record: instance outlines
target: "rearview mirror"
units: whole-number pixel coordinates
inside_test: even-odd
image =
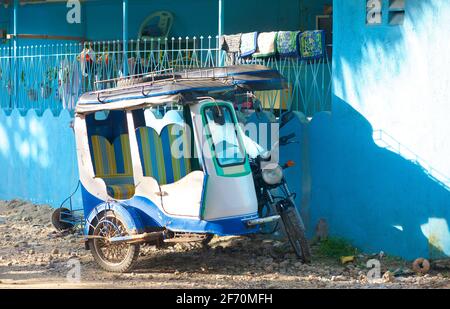
[[[213,109],[213,118],[215,123],[221,126],[225,125],[225,118],[224,113],[221,107],[217,106]]]

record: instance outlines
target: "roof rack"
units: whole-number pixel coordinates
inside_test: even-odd
[[[226,92],[226,88],[235,89],[238,87],[242,89],[252,89],[256,91],[285,89],[287,87],[284,79],[279,72],[271,68],[259,65],[250,65],[246,66],[237,66],[210,68],[188,69],[176,71],[173,68],[155,71],[147,73],[125,76],[113,79],[99,81],[94,84],[99,85],[117,82],[113,87],[106,87],[103,89],[97,89],[82,96],[79,100],[93,104],[94,100],[99,103],[104,104],[113,97],[117,97],[111,100],[119,100],[129,96],[134,99],[139,98],[145,99],[154,96],[172,95],[179,94],[183,92],[196,91],[205,91],[205,89],[214,89]],[[119,81],[131,81],[128,83],[125,82],[120,85]]]
[[[188,79],[197,78],[202,78],[215,79],[216,77],[216,70],[219,68],[202,68],[204,69],[191,70],[185,69],[182,73],[184,78]],[[226,67],[220,69],[224,69],[227,71]]]
[[[175,80],[176,78],[175,71],[172,67],[168,69],[158,70],[145,73],[130,75],[119,77],[118,78],[95,81],[94,84],[95,89],[100,91],[102,90],[98,89],[98,85],[105,84],[113,83],[117,83],[120,81],[125,81],[140,78],[145,78],[150,79],[146,82],[154,82],[158,80],[166,80],[171,79]],[[102,89],[105,90],[107,89]]]

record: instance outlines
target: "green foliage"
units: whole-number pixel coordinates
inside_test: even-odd
[[[320,242],[318,246],[318,254],[325,257],[334,258],[338,259],[345,256],[354,256],[359,254],[358,249],[354,247],[347,241],[343,239],[339,238],[330,238]]]

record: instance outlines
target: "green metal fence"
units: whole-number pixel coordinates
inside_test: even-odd
[[[126,58],[129,74],[137,74],[172,68],[176,70],[194,68],[213,67],[224,61],[226,55],[218,49],[218,36],[201,36],[199,37],[169,38],[162,40],[129,41],[127,54],[125,59],[122,41],[93,42],[78,44],[61,44],[18,47],[16,51],[10,47],[0,49],[0,107],[8,113],[15,109],[25,114],[29,109],[35,109],[38,114],[42,114],[46,109],[50,109],[55,115],[65,108],[73,112],[78,97],[84,92],[94,90],[94,84],[96,80],[110,79],[122,76],[123,62]],[[303,61],[295,58],[279,59],[275,58],[259,59],[239,59],[237,63],[243,65],[253,63],[263,64],[278,69],[287,79],[290,86],[287,91],[262,93],[259,95],[265,107],[272,110],[281,109],[292,109],[301,111],[310,117],[317,112],[331,109],[331,65],[327,56],[322,59],[311,61]]]

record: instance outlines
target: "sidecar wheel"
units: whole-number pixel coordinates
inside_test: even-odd
[[[61,219],[61,215],[64,214],[69,214],[71,213],[69,209],[63,208],[57,208],[52,214],[51,220],[53,225],[57,231],[65,231],[70,230],[74,228],[74,224],[73,224],[66,222],[62,222]]]
[[[202,245],[204,246],[208,246],[212,240],[213,240],[214,236],[213,234],[208,234],[202,241]]]
[[[102,239],[94,239],[89,239],[89,247],[95,260],[100,267],[109,272],[120,273],[124,273],[130,271],[134,266],[139,256],[140,246],[136,244],[132,244],[122,243],[112,244]],[[129,235],[129,231],[127,231],[126,227],[120,219],[112,211],[108,211],[98,222],[95,227],[92,234],[94,236],[99,236],[107,238]]]

